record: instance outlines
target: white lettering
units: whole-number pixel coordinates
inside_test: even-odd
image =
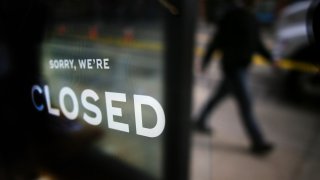
[[[67,87],[63,87],[60,92],[59,97],[59,102],[61,109],[61,110],[66,117],[71,120],[73,120],[77,118],[79,111],[79,106],[78,101],[74,92],[71,88]],[[67,95],[71,98],[73,106],[73,110],[69,112],[66,107],[65,104],[65,98]]]
[[[135,117],[136,134],[139,135],[152,138],[160,136],[163,132],[165,127],[165,114],[163,109],[158,101],[152,97],[148,96],[140,95],[133,95],[133,102]],[[72,89],[68,87],[64,87],[60,90],[58,99],[59,103],[60,109],[53,108],[51,103],[49,87],[45,85],[43,90],[39,85],[33,85],[31,90],[32,102],[35,108],[39,111],[43,111],[45,105],[40,103],[36,99],[39,95],[45,97],[45,100],[49,115],[60,116],[60,110],[64,115],[68,119],[72,120],[77,119],[80,113],[80,105],[78,101],[77,97],[75,93]],[[82,91],[81,96],[80,102],[83,108],[84,112],[81,112],[84,121],[92,125],[100,125],[103,119],[102,114],[103,114],[99,106],[95,104],[100,99],[97,93],[90,89],[86,89]],[[120,102],[126,102],[126,94],[122,93],[110,92],[105,92],[105,103],[106,107],[107,122],[108,128],[129,133],[129,124],[117,121],[114,120],[115,116],[122,117],[122,109],[118,107],[115,107],[111,104],[115,101]],[[143,111],[143,105],[151,107],[155,113],[155,125],[152,127],[147,127],[143,125],[146,121],[151,119],[143,119],[142,113]]]
[[[150,96],[134,95],[134,107],[135,111],[136,129],[138,135],[139,135],[153,138],[158,136],[163,132],[165,125],[165,117],[164,112],[161,106],[158,101],[151,97]],[[155,110],[157,119],[157,122],[154,128],[147,128],[143,127],[142,110],[142,105],[147,105],[151,107]]]
[[[92,59],[87,59],[87,65],[88,69],[92,69],[93,68],[92,65]]]
[[[79,62],[80,69],[85,69],[86,67],[86,61],[83,59],[78,59],[78,64]]]
[[[102,69],[102,60],[100,59],[96,59],[97,69]]]
[[[115,101],[126,102],[126,95],[122,93],[119,93],[105,92],[106,106],[108,123],[108,127],[112,129],[118,130],[120,131],[129,132],[129,125],[127,124],[122,123],[114,121],[113,116],[118,116],[122,117],[122,112],[120,108],[113,107],[112,105],[112,101]]]
[[[39,94],[42,94],[43,93],[41,87],[37,85],[34,85],[32,88],[31,94],[32,98],[33,105],[35,106],[38,111],[42,111],[44,110],[44,106],[43,104],[39,105],[36,104],[34,96],[35,91],[38,91]]]
[[[60,115],[60,111],[57,109],[52,108],[51,105],[50,94],[48,86],[47,85],[45,86],[44,87],[46,102],[49,114],[56,115],[54,116],[58,116]]]
[[[101,123],[102,119],[102,114],[100,110],[97,106],[92,104],[87,101],[87,98],[92,98],[95,102],[100,99],[99,98],[97,94],[92,90],[88,89],[87,89],[83,91],[81,95],[81,100],[82,104],[86,109],[91,111],[92,112],[96,114],[96,116],[95,117],[91,117],[86,113],[84,113],[83,119],[88,123],[92,125],[98,125]]]
[[[110,69],[110,66],[108,64],[109,59],[103,59],[104,63],[104,69]]]

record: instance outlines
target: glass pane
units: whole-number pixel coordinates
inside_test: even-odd
[[[162,131],[154,137],[148,137],[149,133],[144,133],[136,127],[140,112],[142,116],[142,126],[146,129],[152,129],[157,126],[159,118],[154,106],[142,98],[150,97],[162,107],[163,103],[163,24],[162,15],[159,2],[153,1],[127,1],[85,1],[62,1],[54,10],[54,23],[46,30],[46,37],[42,47],[41,63],[43,83],[48,86],[52,106],[60,111],[60,118],[57,127],[60,130],[88,135],[97,134],[92,140],[97,148],[106,154],[114,157],[156,178],[161,178],[162,168]],[[64,113],[61,106],[65,106],[66,111],[70,112],[74,110],[75,106],[80,108],[74,120]],[[63,88],[69,88],[75,94],[77,102],[73,100],[70,94],[63,96]],[[142,105],[138,105],[141,100]]]

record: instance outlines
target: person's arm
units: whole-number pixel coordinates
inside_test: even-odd
[[[210,61],[212,54],[218,47],[221,35],[219,31],[219,29],[214,36],[210,41],[208,46],[204,57],[203,56],[202,64],[201,68],[203,69],[201,69],[203,72],[208,65]]]
[[[261,40],[260,38],[258,41],[258,49],[257,49],[259,54],[261,55],[265,58],[266,58],[267,61],[272,64],[273,62],[274,64],[274,62],[273,58],[271,54],[264,45],[262,41]]]
[[[212,53],[213,53],[216,48],[215,39],[216,38],[212,38],[210,41],[210,42],[207,49],[204,57],[202,61],[202,65],[201,67],[202,69],[200,70],[204,71],[210,61]]]

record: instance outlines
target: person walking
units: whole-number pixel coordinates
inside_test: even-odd
[[[257,52],[273,63],[272,57],[263,44],[261,40],[257,22],[250,8],[255,4],[255,0],[244,0],[240,3],[231,6],[222,18],[218,26],[218,29],[208,46],[207,51],[203,59],[202,66],[202,71],[205,71],[213,52],[218,49],[222,52],[222,60],[220,66],[223,74],[223,78],[213,96],[211,96],[200,115],[198,120],[195,125],[197,130],[204,133],[210,133],[211,129],[206,126],[206,121],[209,114],[223,98],[230,93],[235,97],[240,111],[241,117],[246,133],[250,139],[251,143],[251,152],[255,154],[265,154],[269,152],[273,149],[273,145],[266,141],[255,118],[252,108],[252,100],[247,85],[247,77],[249,68],[253,54]]]

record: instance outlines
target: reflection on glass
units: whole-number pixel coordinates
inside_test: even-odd
[[[79,105],[79,113],[75,121],[64,119],[60,120],[62,124],[68,124],[61,130],[84,132],[88,129],[96,129],[103,134],[98,139],[95,146],[102,150],[108,155],[114,156],[127,163],[157,178],[161,178],[162,168],[162,135],[155,138],[150,138],[137,135],[135,125],[135,117],[133,95],[142,95],[151,96],[163,106],[163,78],[163,58],[162,35],[163,25],[158,8],[158,4],[149,2],[145,4],[143,2],[133,3],[123,1],[119,2],[105,3],[97,1],[93,12],[86,5],[86,1],[80,4],[77,10],[68,9],[71,5],[66,2],[61,3],[55,14],[57,21],[47,33],[47,37],[42,48],[42,66],[43,82],[48,85],[50,93],[51,103],[54,108],[60,109],[59,94],[63,87],[69,87],[75,92]],[[125,93],[126,102],[112,101],[112,107],[121,108],[122,116],[114,116],[114,121],[129,124],[129,133],[114,130],[108,127],[105,92]],[[97,102],[88,97],[88,101],[98,107],[102,115],[102,122],[96,126],[88,124],[83,118],[84,113],[94,118],[94,113],[84,108],[81,102],[81,93],[87,89],[93,90],[98,96]],[[151,128],[156,124],[156,115],[154,110],[148,106],[142,106],[142,112],[143,126]],[[77,60],[92,59],[92,68],[81,68]],[[97,59],[108,59],[107,63],[108,69],[97,67]],[[68,96],[65,100],[66,109],[70,111],[74,108],[72,102]],[[79,18],[73,20],[74,16],[83,17],[88,14],[92,14],[93,19]]]

